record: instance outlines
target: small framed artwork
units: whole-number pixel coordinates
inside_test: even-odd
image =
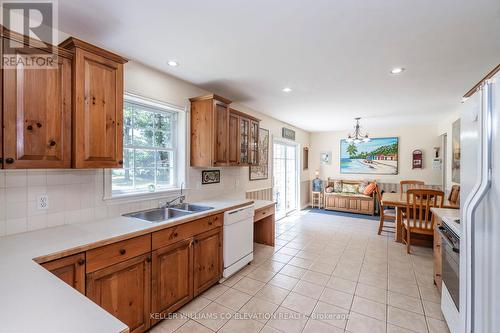
[[[320,153],[320,160],[321,164],[325,165],[329,165],[331,164],[331,160],[332,152],[330,151],[324,151]]]
[[[220,170],[203,170],[202,173],[202,183],[203,185],[210,184],[220,183]]]

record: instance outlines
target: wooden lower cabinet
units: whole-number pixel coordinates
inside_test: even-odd
[[[127,325],[132,333],[144,332],[150,327],[150,313],[151,295],[150,291],[151,275],[151,254],[148,253],[88,274],[87,275],[87,286],[86,295],[97,304]]]
[[[441,292],[442,284],[442,253],[441,240],[441,236],[438,231],[438,227],[442,224],[440,220],[434,226],[433,248],[434,262],[433,260],[434,266],[434,282],[440,293]]]
[[[194,277],[194,295],[197,296],[221,279],[222,273],[222,228],[217,228],[194,237]]]
[[[162,230],[88,250],[87,252],[43,263],[44,267],[85,295],[98,305],[128,326],[131,333],[141,333],[147,331],[150,327],[180,308],[198,295],[218,282],[222,276],[223,263],[222,250],[223,214],[216,214]]]
[[[81,293],[85,294],[85,253],[80,253],[75,255],[70,256],[43,263],[42,266],[56,276]]]
[[[152,324],[156,323],[165,314],[173,312],[181,307],[193,298],[193,239],[191,238],[153,251],[152,258],[152,314],[153,312]]]

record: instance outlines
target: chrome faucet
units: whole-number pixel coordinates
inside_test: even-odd
[[[167,208],[171,206],[172,204],[178,200],[179,200],[179,204],[182,204],[184,201],[186,197],[183,194],[184,181],[183,183],[182,181],[180,188],[180,195],[169,201],[161,202],[159,204],[159,208]]]

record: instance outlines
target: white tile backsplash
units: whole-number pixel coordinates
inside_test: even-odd
[[[136,198],[133,202],[123,203],[102,200],[104,188],[104,173],[103,169],[87,170],[0,170],[0,236],[66,224],[83,223],[123,215],[121,214],[157,207],[160,200],[164,202],[165,198],[152,200],[143,198]],[[265,187],[270,185],[254,182],[248,182],[248,168],[243,166],[238,168],[218,168],[221,172],[221,182],[217,184],[201,185],[201,169],[195,168],[189,168],[188,172],[187,189],[185,193],[189,201],[196,201],[236,193],[243,198],[245,189],[257,186]],[[45,210],[38,210],[37,205],[38,196],[47,194],[49,202],[49,208]]]

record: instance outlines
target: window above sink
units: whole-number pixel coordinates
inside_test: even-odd
[[[123,142],[124,152],[123,150],[124,161],[122,169],[104,170],[104,200],[111,200],[126,201],[135,198],[154,199],[174,195],[179,191],[179,184],[185,181],[186,169],[185,157],[186,141],[186,117],[185,108],[183,108],[129,93],[126,93],[124,99]]]

